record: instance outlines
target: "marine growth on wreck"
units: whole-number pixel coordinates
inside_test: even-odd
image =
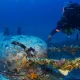
[[[11,36],[9,40],[7,40],[5,36],[3,37],[1,43],[0,41],[0,46],[2,46],[0,59],[0,67],[4,66],[2,67],[4,68],[0,70],[0,73],[6,77],[8,78],[6,79],[13,80],[63,80],[65,76],[67,76],[72,70],[80,68],[80,58],[71,59],[67,59],[63,58],[61,60],[57,59],[49,59],[48,56],[48,52],[58,52],[59,55],[59,52],[71,52],[74,56],[76,53],[76,51],[80,49],[80,47],[78,46],[67,46],[63,45],[63,47],[48,47],[46,43],[42,40],[38,38],[33,36],[18,35],[16,36]],[[56,72],[57,70],[59,72]],[[56,71],[54,71],[55,69]],[[3,44],[5,45],[2,45]],[[51,67],[53,68],[50,68]]]

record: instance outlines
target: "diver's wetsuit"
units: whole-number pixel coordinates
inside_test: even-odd
[[[64,8],[64,12],[60,20],[57,24],[57,25],[56,29],[55,28],[50,34],[50,35],[54,35],[57,31],[56,30],[57,29],[60,30],[62,30],[67,29],[70,35],[70,28],[73,28],[80,29],[80,5],[76,3],[73,3],[71,4],[67,7]]]

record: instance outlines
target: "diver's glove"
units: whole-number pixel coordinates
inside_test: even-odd
[[[56,32],[56,29],[52,30],[53,31],[49,34],[48,38],[48,42],[51,41],[51,40],[53,36]]]
[[[48,42],[51,41],[52,37],[51,33],[48,37]]]
[[[53,30],[52,31],[48,37],[48,41],[51,41],[52,37],[55,33],[60,32],[60,29],[57,29],[57,28]]]

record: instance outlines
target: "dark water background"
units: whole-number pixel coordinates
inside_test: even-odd
[[[4,27],[9,27],[10,33],[12,35],[16,35],[17,31],[17,27],[19,27],[19,25],[22,29],[23,34],[36,36],[41,38],[45,40],[47,40],[47,38],[52,29],[54,29],[62,14],[62,10],[64,3],[65,2],[70,0],[0,0],[0,31],[1,33],[4,29]],[[68,39],[68,37],[62,33],[58,33],[54,36],[53,41],[56,42],[60,42],[64,40]],[[71,1],[80,3],[80,1],[78,0],[73,0]],[[72,38],[75,38],[76,33],[74,34],[73,34]]]

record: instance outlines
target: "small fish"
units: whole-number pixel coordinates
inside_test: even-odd
[[[68,70],[63,70],[59,69],[60,73],[64,75],[65,76],[67,76],[68,75],[70,71]]]

